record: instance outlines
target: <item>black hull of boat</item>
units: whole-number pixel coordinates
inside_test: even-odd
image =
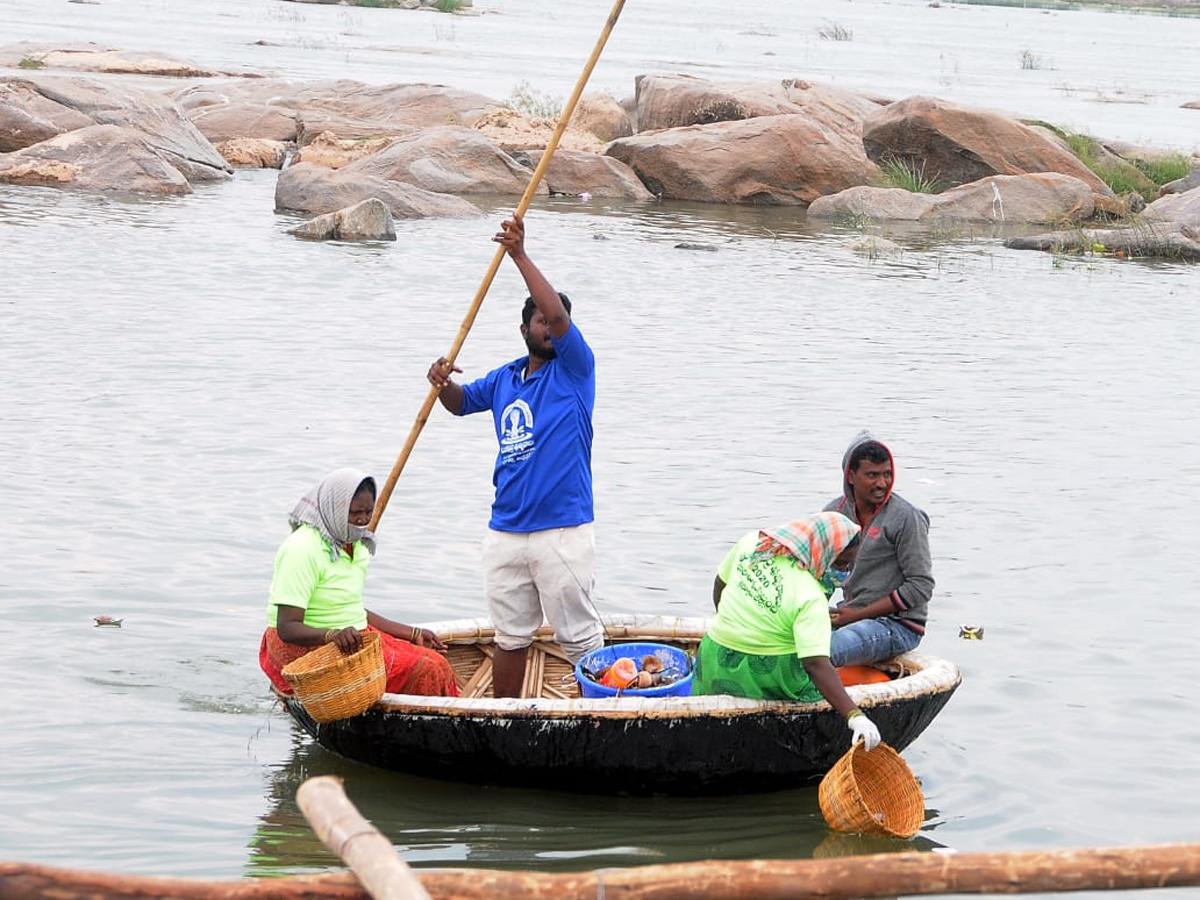
[[[786,711],[778,708],[709,715],[687,712],[629,716],[579,711],[565,715],[542,715],[535,710],[498,713],[463,711],[389,710],[386,703],[353,718],[322,724],[314,722],[295,699],[283,699],[290,713],[324,747],[351,760],[388,770],[447,780],[606,794],[659,795],[738,794],[789,788],[817,782],[850,746],[850,732],[841,716],[831,709]],[[948,701],[957,685],[918,697],[871,705],[869,712],[887,743],[900,752],[917,738]]]

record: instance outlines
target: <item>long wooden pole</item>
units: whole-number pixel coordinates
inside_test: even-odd
[[[341,779],[331,776],[319,776],[307,780],[299,787],[296,797],[297,803],[316,834],[324,844],[344,861],[375,900],[431,900],[428,893],[386,837],[362,816],[343,791]]]
[[[624,6],[625,0],[615,0],[604,27],[586,63],[571,95],[564,106],[554,131],[516,209],[517,216],[524,216],[565,131],[581,95]],[[376,530],[398,479],[431,412],[439,394],[439,389],[432,385],[416,417],[407,439],[380,492],[370,525],[372,531]],[[461,324],[450,350],[444,356],[453,365],[463,345],[506,252],[503,247],[498,247],[490,265]]]
[[[941,854],[910,852],[809,860],[708,861],[573,873],[548,873],[461,868],[417,870],[422,884],[434,900],[592,900],[834,900],[946,894],[1015,894],[1145,889],[1200,886],[1200,843],[1136,847],[1020,852]],[[368,900],[372,894],[352,873],[213,881],[90,872],[23,863],[0,862],[0,900]]]

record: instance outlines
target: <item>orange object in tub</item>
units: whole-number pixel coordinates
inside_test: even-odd
[[[837,671],[844,686],[848,686],[886,682],[892,680],[889,674],[871,666],[863,665],[839,666]]]
[[[613,662],[602,678],[600,683],[608,687],[620,689],[627,687],[638,678],[638,669],[636,663],[630,657],[620,657]]]

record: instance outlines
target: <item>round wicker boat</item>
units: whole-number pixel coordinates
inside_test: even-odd
[[[280,695],[288,711],[323,747],[353,760],[389,770],[453,780],[603,793],[657,794],[748,793],[817,783],[849,748],[851,735],[842,717],[827,704],[761,701],[725,696],[581,698],[571,664],[546,629],[540,633],[530,652],[522,699],[491,697],[492,626],[485,618],[428,623],[444,642],[463,694],[456,698],[387,694],[363,714],[327,724],[314,721],[294,697]],[[878,666],[894,677],[884,682],[847,687],[851,697],[877,724],[885,740],[899,752],[917,738],[943,707],[962,680],[956,665],[915,651]],[[632,615],[605,616],[609,643],[655,641],[694,651],[704,633],[707,619]]]

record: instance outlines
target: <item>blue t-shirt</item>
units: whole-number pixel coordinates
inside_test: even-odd
[[[595,395],[595,359],[592,351],[572,321],[562,338],[551,338],[556,354],[528,378],[522,377],[529,358],[523,357],[489,372],[485,377],[464,385],[460,416],[491,409],[499,445],[494,474],[495,496],[489,525],[493,530],[524,533],[584,524],[594,521],[591,466],[592,418]]]

